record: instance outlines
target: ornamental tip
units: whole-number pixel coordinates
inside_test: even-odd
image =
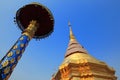
[[[69,20],[68,22],[68,26],[71,27],[71,24]]]
[[[72,26],[69,20],[68,24],[70,31],[70,40],[71,40],[75,39],[74,35],[72,31]]]

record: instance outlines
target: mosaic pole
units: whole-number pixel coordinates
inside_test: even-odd
[[[53,27],[54,21],[53,17],[50,11],[44,6],[40,4],[36,3],[34,3],[26,5],[18,10],[16,14],[16,21],[18,25],[18,27],[22,30],[22,34],[21,36],[16,42],[13,46],[8,52],[2,59],[0,62],[0,80],[8,80],[13,71],[21,57],[22,57],[22,55],[29,42],[32,38],[39,39],[44,38],[49,35],[53,31]]]

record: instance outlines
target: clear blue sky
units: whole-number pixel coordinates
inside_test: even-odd
[[[0,58],[2,58],[12,46],[14,44],[21,34],[21,32],[14,23],[13,20],[17,10],[24,5],[33,2],[37,2],[41,3],[49,8],[53,14],[55,21],[54,31],[51,36],[45,39],[38,41],[34,39],[31,40],[22,57],[9,80],[50,80],[52,74],[57,71],[57,70],[59,66],[62,62],[64,58],[68,44],[69,40],[69,35],[68,20],[70,20],[74,34],[76,37],[79,43],[81,43],[88,51],[91,55],[100,60],[105,62],[116,70],[116,74],[118,78],[118,80],[120,80],[120,28],[120,0],[9,0],[11,1],[5,0],[1,0],[0,3]]]

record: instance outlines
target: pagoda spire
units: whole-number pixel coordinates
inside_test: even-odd
[[[70,31],[70,40],[75,40],[75,37],[72,31],[72,26],[69,20],[68,24]]]
[[[70,22],[68,22],[68,25],[70,29],[70,39],[67,50],[66,51],[64,60],[60,66],[59,67],[58,71],[53,75],[51,80],[117,80],[117,77],[115,75],[115,70],[107,65],[106,63],[98,60],[90,55],[89,54],[84,48],[81,44],[78,43],[74,35],[73,34]]]
[[[70,30],[70,34],[69,37],[70,35],[70,40],[68,46],[65,56],[65,58],[72,54],[75,54],[77,52],[81,53],[85,53],[86,55],[87,52],[82,45],[78,43],[73,33],[70,22],[69,20],[68,25]]]

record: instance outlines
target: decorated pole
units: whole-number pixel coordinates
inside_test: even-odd
[[[21,36],[16,42],[13,46],[8,52],[2,59],[0,62],[0,80],[8,80],[13,71],[21,57],[27,46],[29,42],[32,38],[39,39],[47,37],[53,30],[54,20],[52,15],[49,9],[48,9],[44,6],[40,4],[36,3],[31,3],[33,4],[29,4],[24,6],[17,11],[16,16],[16,21],[18,25],[18,27],[22,30],[22,34]]]

